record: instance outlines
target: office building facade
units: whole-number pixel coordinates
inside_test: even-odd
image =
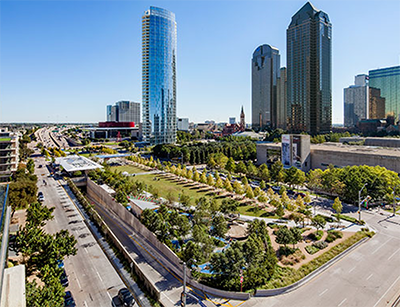
[[[134,122],[137,127],[140,123],[141,112],[140,114],[140,103],[136,102],[128,101],[119,101],[114,105],[107,105],[107,121],[124,122]]]
[[[280,70],[280,55],[278,49],[269,45],[265,44],[256,48],[253,54],[252,61],[252,125],[253,129],[264,129],[268,127],[276,128],[277,122],[277,79],[279,78]]]
[[[189,131],[189,118],[178,118],[177,121],[177,130],[180,131]]]
[[[292,17],[291,22],[287,30],[287,96],[288,104],[287,117],[290,124],[290,130],[294,132],[307,132],[311,134],[325,133],[331,131],[332,119],[332,97],[331,74],[331,57],[332,25],[327,14],[324,12],[315,8],[309,1]]]
[[[385,98],[381,96],[381,90],[373,87],[369,87],[369,110],[368,119],[384,119],[385,117],[385,112],[386,100]]]
[[[176,68],[177,46],[177,25],[175,19],[175,14],[164,9],[155,7],[151,7],[144,14],[142,20],[142,71],[143,135],[146,141],[150,141],[153,144],[172,143],[176,142],[176,132],[177,128],[176,119]]]
[[[287,129],[287,76],[287,72],[286,67],[282,67],[280,70],[280,75],[277,81],[277,105],[276,128],[279,128],[285,130]]]
[[[395,66],[381,69],[371,70],[369,72],[369,87],[381,90],[380,91],[380,96],[385,99],[385,114],[384,118],[388,116],[393,116],[396,122],[400,120],[400,66]]]
[[[368,76],[364,74],[356,75],[354,84],[344,89],[344,127],[355,127],[360,120],[369,119],[369,95]]]

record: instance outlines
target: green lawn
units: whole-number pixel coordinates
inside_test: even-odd
[[[192,205],[194,200],[204,196],[209,197],[214,197],[211,195],[206,195],[210,192],[201,192],[196,188],[186,186],[189,184],[181,183],[177,183],[170,180],[165,179],[159,176],[152,174],[147,175],[140,175],[135,177],[131,177],[132,180],[142,182],[148,186],[144,189],[148,191],[150,185],[158,189],[159,195],[164,198],[165,198],[170,191],[177,201],[179,196],[183,190],[185,194],[191,197]],[[217,198],[217,202],[221,203],[221,198]],[[159,178],[159,180],[154,180],[154,178]]]
[[[0,142],[2,142],[11,141],[11,138],[7,137],[9,138],[5,137],[7,138],[0,138]]]
[[[126,165],[122,166],[115,166],[111,167],[111,170],[114,171],[127,172],[131,174],[140,173],[146,172],[146,171],[135,166],[129,165]]]
[[[267,212],[261,209],[259,209],[253,205],[242,205],[238,207],[238,212],[242,215],[253,216],[257,217],[274,218],[278,219],[279,217],[276,215],[272,213]]]

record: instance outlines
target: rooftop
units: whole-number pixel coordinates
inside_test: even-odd
[[[99,168],[102,168],[102,166],[95,162],[85,157],[76,155],[71,156],[56,158],[56,163],[60,165],[68,172],[91,170]]]
[[[141,209],[142,211],[146,209],[154,210],[158,208],[159,208],[159,206],[152,202],[146,201],[135,199],[131,199],[130,202],[131,202]]]

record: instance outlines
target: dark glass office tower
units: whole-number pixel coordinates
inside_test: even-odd
[[[252,125],[253,129],[263,129],[267,127],[277,128],[277,80],[280,75],[280,57],[278,49],[269,45],[265,44],[260,46],[254,51],[252,59]]]
[[[173,143],[176,141],[176,63],[177,41],[177,26],[175,20],[175,14],[164,9],[155,7],[151,7],[144,14],[142,21],[142,89],[143,115],[143,135],[146,141],[150,141],[152,144]]]
[[[287,112],[288,124],[292,132],[307,132],[312,134],[325,133],[331,131],[332,115],[331,65],[331,42],[332,26],[326,13],[317,9],[308,1],[293,17],[287,31],[287,101],[288,105]]]
[[[400,120],[400,66],[394,66],[396,67],[391,67],[373,70],[369,70],[369,83],[371,88],[380,89],[380,96],[385,99],[385,116],[393,116],[396,122]]]

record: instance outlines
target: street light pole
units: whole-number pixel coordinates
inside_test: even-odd
[[[400,185],[398,185],[394,187],[393,194],[393,216],[397,215],[396,214],[396,188]]]
[[[186,307],[186,262],[183,262],[183,291],[182,295],[183,301],[183,307]]]
[[[361,189],[358,194],[358,198],[359,212],[359,222],[361,222],[361,193],[364,188],[367,184],[366,182]]]

